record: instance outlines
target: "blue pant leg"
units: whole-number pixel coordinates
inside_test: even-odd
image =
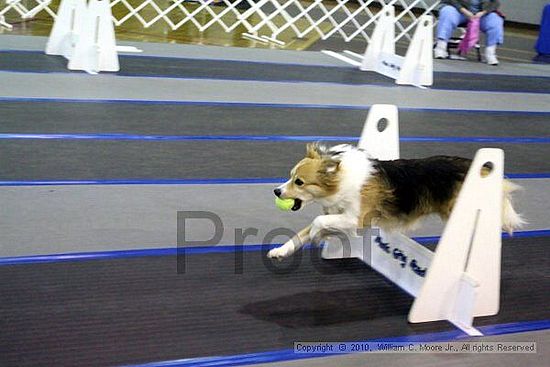
[[[436,34],[437,39],[448,41],[451,37],[454,30],[458,25],[463,23],[467,21],[467,18],[454,7],[450,5],[445,5],[439,12],[439,16]]]
[[[497,13],[493,12],[482,17],[480,21],[480,30],[486,33],[486,45],[491,46],[503,43],[504,31],[503,27],[504,23],[503,17],[502,19]]]

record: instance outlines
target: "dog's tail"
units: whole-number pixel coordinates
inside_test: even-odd
[[[518,190],[522,187],[507,180],[503,180],[503,198],[502,219],[502,223],[503,229],[511,235],[513,234],[514,230],[521,228],[527,223],[521,214],[517,213],[513,206],[512,201],[512,193]]]

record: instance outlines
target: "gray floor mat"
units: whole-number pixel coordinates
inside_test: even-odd
[[[367,108],[360,109],[268,107],[264,106],[229,106],[192,104],[110,103],[63,102],[45,101],[40,102],[20,101],[0,101],[0,133],[87,133],[92,134],[117,133],[153,135],[304,135],[359,136],[368,112]],[[399,113],[401,136],[453,136],[550,137],[549,119],[550,113],[518,113],[506,112],[413,110],[401,109]]]
[[[273,265],[263,261],[265,252],[246,252],[236,258],[234,253],[189,255],[179,259],[181,265],[185,260],[185,273],[177,273],[177,260],[175,256],[150,257],[78,262],[6,266],[0,266],[0,278],[11,280],[0,284],[2,296],[0,346],[3,366],[95,366],[122,365],[205,356],[230,355],[291,348],[293,342],[315,340],[350,341],[415,334],[454,329],[449,323],[408,324],[405,319],[413,299],[357,259],[323,261],[316,250],[306,250],[295,256],[296,266],[289,260]],[[550,318],[549,309],[548,278],[543,276],[548,264],[543,260],[548,243],[546,238],[505,240],[503,248],[502,297],[499,315],[476,319],[475,326]]]
[[[246,62],[149,57],[145,56],[119,56],[120,70],[117,74],[123,76],[224,79],[231,80],[279,81],[288,82],[318,82],[357,85],[370,85],[395,86],[394,81],[377,73],[371,72],[363,72],[355,68],[319,66],[314,67],[302,65],[277,64]],[[434,89],[470,90],[477,91],[499,91],[533,93],[550,93],[550,77],[537,77],[488,74],[474,74],[438,72],[434,74]],[[0,51],[0,70],[27,72],[52,72],[67,73],[66,59],[60,56],[51,56],[38,52],[24,52]]]
[[[289,171],[299,159],[303,158],[305,150],[305,142],[282,142],[210,141],[168,142],[64,140],[4,140],[0,146],[0,154],[2,161],[0,168],[0,180],[43,180],[124,179],[191,178],[201,178],[286,177]],[[471,159],[477,150],[484,147],[503,147],[506,154],[506,173],[550,173],[550,161],[540,159],[541,155],[546,156],[550,155],[550,144],[510,144],[451,143],[445,144],[423,143],[402,143],[401,148],[401,157],[406,158],[426,157],[439,154],[463,156]]]

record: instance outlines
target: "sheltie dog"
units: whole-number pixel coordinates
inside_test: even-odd
[[[291,171],[289,180],[274,190],[275,195],[283,199],[294,199],[293,211],[300,210],[306,203],[317,202],[322,206],[324,214],[319,216],[308,226],[302,230],[282,246],[271,250],[267,257],[280,259],[290,256],[305,244],[311,242],[316,243],[331,233],[369,227],[374,225],[389,231],[394,230],[403,231],[412,227],[423,217],[433,214],[439,215],[443,220],[448,219],[471,163],[471,159],[449,156],[436,156],[420,159],[401,159],[390,161],[382,161],[370,158],[366,152],[350,145],[340,145],[330,148],[317,144],[308,144],[306,156]],[[511,200],[511,193],[520,187],[505,179],[503,185],[503,207],[502,218],[503,228],[510,234],[525,223],[522,217],[514,210]],[[484,167],[485,174],[489,173],[489,168]]]

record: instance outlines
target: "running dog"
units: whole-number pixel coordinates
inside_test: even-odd
[[[324,215],[320,215],[307,227],[302,230],[282,246],[271,250],[267,256],[271,258],[281,259],[291,255],[305,244],[310,242],[317,243],[331,233],[367,228],[374,225],[389,231],[394,230],[404,231],[413,227],[421,218],[435,213],[444,220],[448,219],[471,163],[471,159],[449,156],[436,156],[420,159],[401,159],[390,161],[382,161],[370,158],[365,151],[350,145],[340,145],[330,148],[317,144],[308,144],[306,155],[291,171],[289,180],[274,190],[275,195],[283,199],[294,198],[294,205],[291,210],[296,211],[311,202],[318,202],[323,208]],[[503,181],[503,208],[502,217],[503,229],[511,234],[525,223],[521,215],[514,210],[511,200],[511,193],[520,187],[507,180]],[[488,174],[489,170],[486,166],[483,173]]]

